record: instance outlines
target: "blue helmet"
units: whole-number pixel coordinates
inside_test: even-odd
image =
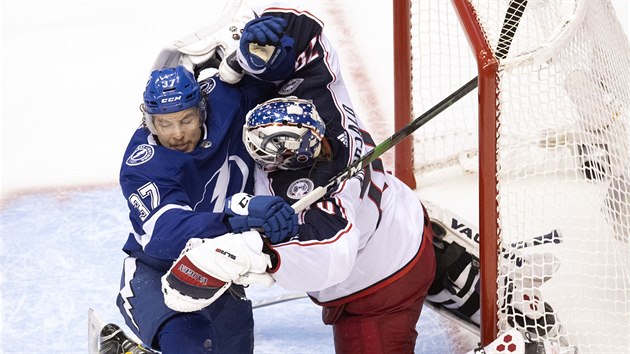
[[[202,95],[199,84],[191,73],[183,66],[180,65],[174,68],[165,68],[161,70],[154,70],[151,74],[150,78],[146,85],[145,91],[143,95],[144,100],[143,109],[145,116],[145,122],[151,132],[157,134],[153,125],[153,115],[160,114],[168,114],[184,110],[193,107],[199,107],[201,122],[204,123],[206,114],[205,105],[205,101]]]
[[[325,131],[325,124],[311,101],[290,96],[290,97],[273,99],[257,106],[247,114],[243,132],[243,140],[249,153],[254,160],[268,170],[281,169],[286,170],[299,169],[312,165],[321,150],[321,144]]]

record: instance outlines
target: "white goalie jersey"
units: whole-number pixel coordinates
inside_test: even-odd
[[[318,304],[334,306],[370,293],[394,281],[406,273],[421,255],[424,249],[431,246],[430,239],[424,237],[425,217],[422,206],[416,195],[404,184],[390,174],[382,170],[380,161],[376,161],[373,166],[347,180],[323,200],[311,206],[299,214],[299,234],[287,241],[273,246],[279,257],[278,265],[272,275],[279,285],[288,290],[306,291]],[[256,173],[256,194],[275,194],[285,197],[300,187],[291,182],[289,187],[281,188],[282,182],[259,169]],[[283,171],[283,176],[292,177],[303,186],[312,186],[312,181],[308,177],[295,179],[295,173]],[[327,168],[325,163],[304,172],[317,176],[317,170]]]

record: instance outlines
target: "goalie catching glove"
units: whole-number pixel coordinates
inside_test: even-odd
[[[263,241],[259,233],[255,231],[249,231],[241,234],[228,234],[210,239],[191,239],[180,256],[166,274],[161,279],[165,304],[171,309],[182,312],[191,312],[200,310],[211,304],[223,294],[233,283],[243,285],[257,283],[270,287],[275,281],[266,271],[272,264],[269,255],[262,252],[263,246]]]

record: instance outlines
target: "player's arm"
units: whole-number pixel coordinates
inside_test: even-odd
[[[307,11],[303,11],[291,6],[284,7],[272,7],[263,10],[259,17],[249,21],[245,26],[235,55],[229,56],[222,62],[219,70],[222,79],[233,84],[238,81],[244,72],[264,80],[277,82],[289,79],[298,71],[305,67],[313,65],[314,62],[323,60],[324,51],[319,41],[323,26],[321,22]],[[237,65],[233,65],[236,58]]]
[[[127,198],[130,209],[130,217],[136,230],[138,240],[146,254],[161,259],[174,260],[190,238],[211,238],[230,232],[243,232],[252,229],[260,229],[270,239],[280,240],[294,235],[297,231],[297,216],[288,204],[278,197],[268,196],[251,196],[241,193],[227,199],[223,210],[223,204],[214,206],[222,212],[204,212],[194,211],[186,192],[180,188],[176,180],[160,179],[161,183],[149,182],[141,178],[133,182],[133,177],[124,175],[123,192]],[[172,176],[178,176],[173,170]]]
[[[273,266],[271,270],[272,275],[279,284],[287,289],[303,291],[315,291],[324,289],[346,280],[354,266],[357,255],[361,247],[360,232],[356,222],[358,209],[361,203],[360,197],[362,182],[360,178],[353,177],[348,180],[328,198],[313,205],[300,214],[300,224],[298,234],[287,242],[269,246],[276,256],[272,258]]]
[[[287,25],[287,20],[281,17],[269,16],[265,14],[250,21],[245,25],[236,54],[236,58],[240,67],[247,73],[266,81],[280,81],[289,77],[293,74],[296,57],[293,38],[285,34],[285,29]],[[229,56],[226,60],[230,60]]]
[[[193,237],[212,237],[229,232],[228,226],[223,222],[225,216],[223,212],[199,212],[193,211],[192,205],[184,191],[177,187],[177,184],[155,179],[144,178],[140,175],[122,174],[121,185],[130,210],[130,218],[136,234],[136,241],[141,244],[145,253],[150,256],[166,260],[175,260],[188,240]]]
[[[163,292],[166,304],[171,308],[178,311],[196,311],[210,304],[233,283],[244,284],[260,283],[268,286],[276,281],[285,288],[303,291],[314,291],[324,289],[345,280],[352,269],[360,244],[359,231],[348,221],[347,217],[354,218],[354,207],[350,201],[341,197],[333,197],[314,206],[304,213],[305,221],[300,227],[301,234],[286,242],[275,245],[271,245],[268,239],[254,231],[237,234],[231,233],[203,241],[191,240],[185,250],[162,279]],[[352,177],[340,192],[347,198],[357,201],[356,194],[360,192],[360,182]],[[340,203],[348,202],[348,207],[342,208]]]
[[[221,61],[228,53],[232,53],[239,44],[240,35],[246,23],[254,17],[253,11],[244,5],[235,2],[227,4],[218,20],[184,37],[174,41],[163,48],[154,63],[152,70],[160,70],[164,68],[180,65],[184,66],[197,77],[201,71],[207,68],[213,68],[218,69]]]

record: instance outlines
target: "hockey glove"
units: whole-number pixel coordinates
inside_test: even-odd
[[[227,216],[227,221],[233,232],[243,232],[252,229],[260,228],[273,245],[297,234],[298,230],[298,224],[297,215],[290,205],[286,203],[283,199],[277,196],[252,196],[245,193],[238,193],[227,199],[224,211]]]
[[[264,16],[250,20],[244,27],[240,42],[242,47],[243,43],[247,44],[254,43],[261,45],[275,45],[279,44],[280,40],[284,33],[287,23],[286,19],[278,17]]]
[[[162,288],[165,304],[171,309],[182,312],[190,312],[199,310],[211,304],[223,294],[233,283],[242,284],[248,284],[257,283],[270,286],[274,283],[273,277],[266,273],[271,264],[270,257],[262,252],[263,242],[259,233],[255,231],[249,231],[242,234],[228,234],[211,239],[191,239],[186,249],[169,270],[162,278]]]
[[[284,31],[287,25],[287,21],[284,18],[267,16],[256,18],[250,21],[245,26],[239,44],[237,58],[240,65],[245,71],[258,76],[262,79],[271,81],[285,79],[293,72],[295,59],[294,42],[293,38],[284,35]]]

